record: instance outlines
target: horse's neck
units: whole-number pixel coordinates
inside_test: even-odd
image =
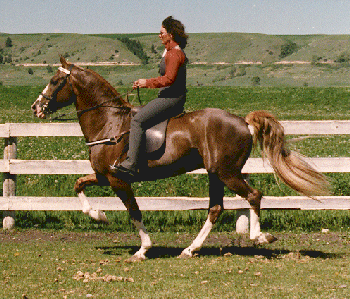
[[[80,110],[79,121],[82,130],[85,137],[88,141],[94,141],[112,137],[117,135],[129,128],[130,118],[127,114],[128,111],[123,110],[122,108],[129,109],[128,105],[110,84],[96,73],[90,70],[85,70],[78,78],[75,86],[78,91],[76,105],[77,110]]]
[[[96,141],[117,136],[123,132],[129,130],[131,114],[130,116],[130,111],[126,106],[124,110],[122,105],[120,107],[113,102],[113,98],[111,101],[106,101],[106,100],[98,102],[93,106],[82,109],[76,108],[82,112],[80,112],[79,121],[81,128],[85,138],[89,142]]]

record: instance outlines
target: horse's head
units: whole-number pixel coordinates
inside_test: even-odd
[[[60,109],[73,103],[75,99],[75,96],[73,92],[72,85],[71,72],[73,68],[73,64],[68,64],[62,56],[60,60],[62,65],[51,79],[49,83],[33,104],[31,108],[34,113],[34,115],[40,118],[46,118],[46,116],[55,112]]]

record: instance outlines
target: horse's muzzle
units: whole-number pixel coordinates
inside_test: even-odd
[[[31,107],[32,112],[33,110],[34,116],[35,116],[41,119],[45,119],[46,118],[46,114],[44,113],[42,105],[40,105],[39,100],[36,100]]]

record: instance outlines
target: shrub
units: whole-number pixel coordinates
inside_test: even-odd
[[[342,63],[349,63],[350,59],[350,55],[347,53],[342,53],[335,61],[335,62]]]
[[[13,45],[12,41],[10,37],[9,36],[6,40],[5,45],[7,47],[12,47]]]
[[[140,42],[138,41],[132,40],[127,37],[119,37],[118,40],[119,40],[125,44],[129,51],[130,51],[141,60],[142,64],[144,64],[144,65],[148,63],[149,58],[144,51],[142,46]]]
[[[253,86],[257,86],[261,84],[260,83],[261,80],[259,76],[255,76],[252,78],[252,82]]]
[[[279,56],[280,58],[284,58],[292,54],[297,51],[298,47],[296,43],[290,41],[286,41],[288,42],[284,44],[281,46],[281,52]]]

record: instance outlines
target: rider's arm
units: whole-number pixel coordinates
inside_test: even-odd
[[[166,67],[165,74],[164,76],[156,77],[158,78],[147,79],[146,82],[146,88],[158,88],[165,87],[171,85],[175,81],[178,71],[178,70],[183,63],[184,63],[186,58],[184,52],[179,49],[174,48],[166,53],[165,60]]]

